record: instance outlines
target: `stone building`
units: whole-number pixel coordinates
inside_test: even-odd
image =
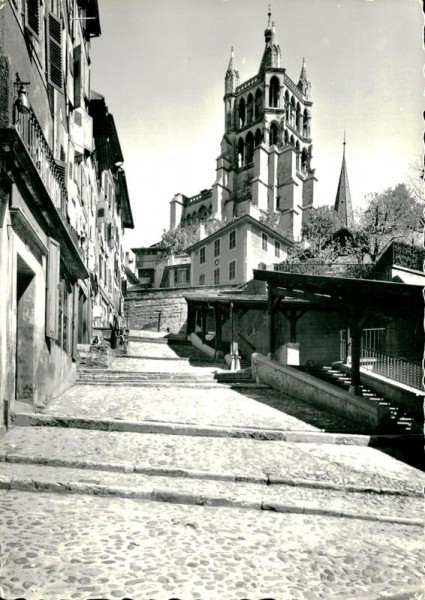
[[[297,84],[289,77],[281,63],[281,51],[276,38],[275,28],[269,12],[267,27],[265,31],[265,46],[258,73],[245,82],[240,84],[239,74],[235,66],[233,50],[225,77],[225,93],[224,97],[225,129],[216,168],[216,179],[211,189],[206,189],[191,198],[178,193],[170,203],[170,228],[194,224],[211,216],[223,222],[245,215],[258,216],[259,211],[282,213],[283,234],[293,240],[300,240],[302,224],[313,202],[315,174],[311,166],[312,153],[311,120],[312,113],[311,86],[308,81],[305,60]]]
[[[78,343],[90,343],[93,321],[97,317],[103,325],[122,312],[121,282],[124,277],[122,238],[124,228],[133,226],[124,172],[121,166],[123,160],[113,120],[101,96],[90,90],[90,41],[101,34],[97,0],[5,0],[0,9],[0,289],[0,407],[5,423],[16,401],[24,402],[36,409],[50,397],[59,393],[74,381]]]

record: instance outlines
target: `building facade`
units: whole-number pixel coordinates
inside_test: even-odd
[[[237,219],[205,238],[192,245],[187,250],[191,258],[191,286],[233,285],[245,283],[253,278],[253,270],[260,268],[271,268],[276,261],[286,259],[288,249],[293,245],[292,241],[286,238],[249,215],[246,215]]]
[[[123,229],[133,225],[124,172],[118,168],[122,158],[112,116],[96,109],[101,99],[90,89],[90,41],[101,34],[97,0],[5,0],[0,11],[0,285],[3,292],[0,296],[0,403],[4,423],[17,400],[36,409],[52,396],[59,393],[74,381],[78,344],[90,342],[97,306],[105,302],[100,319],[106,325],[114,315],[122,313],[121,283],[125,275],[122,246]],[[102,220],[99,210],[108,203],[109,218]],[[108,122],[107,134],[100,126],[102,118]]]
[[[276,39],[275,29],[269,12],[269,21],[265,33],[265,46],[259,72],[241,85],[234,63],[233,48],[225,79],[225,131],[221,144],[221,152],[217,160],[216,179],[211,189],[206,189],[191,198],[178,193],[170,203],[170,227],[191,225],[211,216],[224,222],[251,213],[251,207],[264,212],[282,212],[283,233],[292,240],[300,240],[303,221],[313,203],[315,173],[311,166],[312,152],[311,121],[312,112],[311,85],[307,78],[306,66],[304,60],[298,83],[293,82],[281,64],[281,51]]]

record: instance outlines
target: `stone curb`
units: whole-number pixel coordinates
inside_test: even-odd
[[[167,357],[138,355],[126,354],[121,355],[114,355],[114,359],[134,359],[152,361],[165,361],[189,363],[190,358],[186,357]]]
[[[178,504],[215,507],[226,507],[297,514],[312,515],[388,523],[423,527],[423,520],[392,517],[386,517],[364,513],[353,513],[318,507],[311,504],[287,504],[257,500],[237,500],[229,498],[216,496],[209,496],[158,489],[142,490],[133,490],[123,486],[107,486],[99,484],[89,484],[81,482],[56,482],[13,479],[2,477],[0,481],[0,489],[27,492],[57,493],[62,494],[67,493],[87,495],[97,495]]]
[[[0,453],[0,462],[72,468],[127,473],[135,473],[152,476],[157,476],[222,481],[268,485],[284,485],[298,487],[304,487],[334,491],[369,493],[390,495],[417,498],[423,498],[423,492],[414,490],[385,488],[369,486],[336,484],[336,483],[313,480],[292,479],[265,473],[257,476],[245,475],[239,473],[225,472],[215,472],[191,469],[159,467],[153,467],[141,464],[134,464],[129,462],[107,463],[82,460],[57,458],[53,457],[38,457],[9,453]]]
[[[180,435],[196,437],[216,437],[247,438],[266,441],[284,441],[294,443],[307,443],[341,445],[368,446],[377,448],[391,444],[409,441],[423,441],[423,434],[393,435],[374,435],[329,433],[321,431],[291,431],[275,429],[248,427],[239,427],[197,426],[178,423],[166,423],[151,421],[129,421],[121,420],[72,417],[52,414],[28,413],[21,412],[12,414],[11,420],[17,426],[38,426],[59,427],[107,431],[141,433],[160,433],[170,435]]]
[[[425,597],[425,587],[407,586],[403,591],[393,592],[384,592],[380,591],[372,592],[364,592],[360,594],[355,594],[354,596],[350,596],[350,600],[423,600]],[[348,600],[346,595],[341,596],[337,595],[333,600]]]

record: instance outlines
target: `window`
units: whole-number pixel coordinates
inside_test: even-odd
[[[280,258],[280,243],[279,241],[275,241],[275,256],[278,258]]]
[[[229,280],[231,280],[235,279],[236,275],[236,261],[231,261],[229,264]]]
[[[262,249],[263,251],[267,251],[268,247],[268,236],[264,233],[262,233]]]
[[[231,250],[235,248],[236,246],[236,230],[233,230],[229,235],[229,250]]]
[[[28,30],[38,39],[40,32],[40,0],[26,0],[25,13],[25,25]]]
[[[200,250],[200,264],[204,264],[206,259],[205,258],[206,249],[207,248],[203,247]]]
[[[179,276],[179,274],[178,270],[175,270],[174,273],[174,284],[175,286],[178,285],[179,279],[178,274]]]
[[[205,274],[201,274],[200,276],[199,274],[199,285],[205,285]]]
[[[62,44],[62,25],[60,19],[53,14],[49,12],[48,21],[48,82],[62,93],[63,89]]]
[[[220,268],[216,268],[215,270],[214,268],[214,285],[218,285],[220,282]]]
[[[214,257],[216,257],[220,256],[220,239],[216,240],[215,239],[214,246]]]

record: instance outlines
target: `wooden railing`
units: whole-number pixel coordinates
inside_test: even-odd
[[[410,361],[403,358],[376,351],[363,346],[361,349],[361,367],[370,371],[406,385],[423,390],[423,372],[422,365],[418,362]]]

